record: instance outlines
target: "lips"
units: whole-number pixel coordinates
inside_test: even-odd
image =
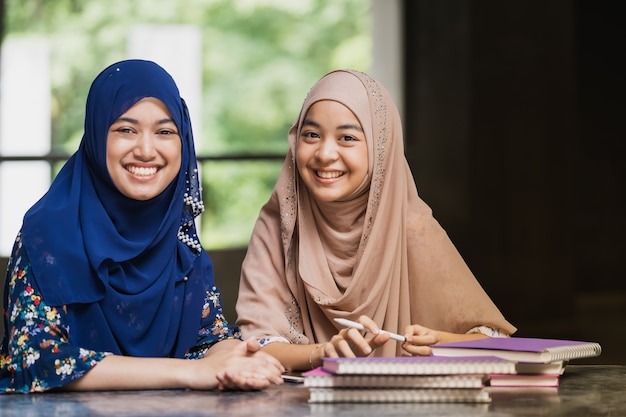
[[[157,167],[145,167],[127,166],[126,168],[128,171],[134,175],[139,176],[149,176],[153,175],[158,171]]]

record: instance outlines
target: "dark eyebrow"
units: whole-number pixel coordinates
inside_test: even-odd
[[[114,122],[114,123],[123,122],[127,122],[133,124],[137,124],[140,122],[136,119],[135,119],[127,117],[118,117]]]
[[[363,132],[363,130],[361,126],[360,125],[350,124],[344,124],[346,125],[341,125],[336,128],[340,130],[352,129],[357,130],[361,132]]]
[[[126,117],[120,117],[114,121],[114,123],[123,122],[125,122],[133,124],[139,124],[139,122],[137,119]],[[156,124],[161,125],[170,123],[174,123],[175,124],[173,120],[169,118],[166,118],[158,120]]]
[[[311,126],[317,128],[321,127],[320,126],[319,124],[309,119],[305,119],[302,125],[303,127],[306,126]]]
[[[363,130],[361,126],[356,124],[343,124],[345,125],[340,125],[336,127],[337,130],[341,130],[354,129],[363,132]],[[316,122],[312,120],[308,119],[305,119],[302,125],[303,127],[306,126],[311,126],[316,128],[320,128],[320,125]]]

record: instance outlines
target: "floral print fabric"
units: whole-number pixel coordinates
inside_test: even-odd
[[[29,270],[30,263],[18,237],[13,255],[9,263],[7,278],[5,283],[3,316],[5,329],[0,350],[0,392],[40,392],[60,387],[82,376],[110,353],[88,350],[71,344],[70,339],[71,330],[67,323],[67,312],[65,307],[55,307],[47,305],[36,286]],[[214,286],[211,291],[207,291],[201,315],[200,327],[196,346],[190,348],[185,355],[185,359],[199,359],[203,357],[208,348],[218,341],[231,338],[241,339],[239,328],[235,326],[230,326],[224,316],[221,303],[221,292]]]

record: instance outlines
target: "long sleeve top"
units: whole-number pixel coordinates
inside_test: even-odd
[[[4,332],[0,348],[0,392],[40,392],[60,387],[83,375],[111,353],[96,351],[73,345],[70,341],[71,330],[67,318],[67,310],[65,306],[54,307],[47,304],[30,272],[30,262],[23,246],[10,259],[4,290],[4,303],[3,308]],[[196,345],[188,349],[184,357],[191,360],[202,358],[208,349],[218,341],[233,338],[241,339],[239,327],[229,325],[223,314],[220,291],[214,286],[206,294],[202,311],[197,311],[200,323]]]

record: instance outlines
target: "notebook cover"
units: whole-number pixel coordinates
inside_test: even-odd
[[[479,355],[483,353],[490,356],[494,355],[520,362],[545,362],[564,361],[579,358],[599,356],[601,352],[601,347],[598,343],[581,341],[553,339],[514,337],[504,338],[497,338],[493,337],[467,341],[432,345],[433,355],[438,356]]]
[[[453,374],[472,374],[515,373],[515,362],[492,356],[466,356],[462,357],[430,356],[404,356],[400,357],[381,357],[331,358],[327,357],[323,358],[323,370],[336,374],[376,374],[399,375],[430,375]]]

